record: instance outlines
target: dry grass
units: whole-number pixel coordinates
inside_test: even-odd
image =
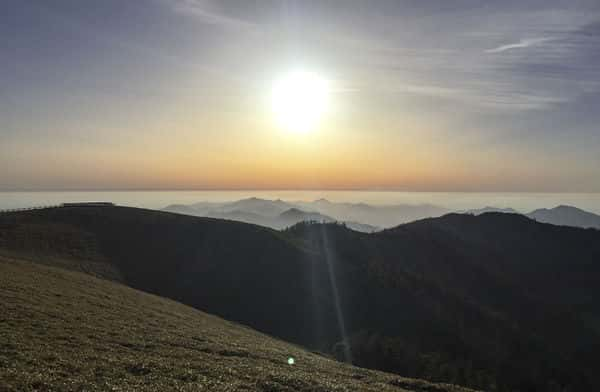
[[[178,303],[84,274],[0,256],[0,391],[120,391],[141,390],[164,391],[389,391],[467,391],[461,388],[448,385],[438,385],[345,365],[267,336],[250,329],[204,313]],[[286,364],[289,357],[295,358],[295,365]]]

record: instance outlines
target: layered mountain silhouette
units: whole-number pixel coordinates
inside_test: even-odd
[[[406,205],[374,206],[363,203],[336,203],[321,199],[311,202],[288,202],[280,200],[271,200],[256,198],[249,198],[232,202],[220,203],[202,202],[189,205],[169,205],[162,210],[189,215],[241,221],[279,229],[285,228],[300,222],[309,221],[324,223],[339,222],[356,231],[369,233],[400,224],[428,217],[436,217],[451,211],[447,209],[431,205]]]
[[[296,204],[284,202],[280,200],[269,200],[254,198],[250,198],[229,203],[198,203],[190,205],[170,205],[162,209],[165,211],[189,215],[237,221],[265,226],[276,229],[283,229],[294,225],[298,223],[307,221],[323,223],[329,223],[339,221],[327,215],[309,209],[305,210],[299,208]],[[350,228],[357,231],[372,232],[380,230],[380,228],[372,225],[350,221],[346,222],[339,220]]]
[[[311,209],[336,218],[341,221],[349,221],[367,224],[383,228],[387,228],[420,219],[431,217],[437,217],[452,212],[448,209],[434,205],[426,204],[372,205],[364,203],[342,203],[332,202],[326,199],[320,199],[312,202],[297,202],[300,208]]]
[[[189,215],[239,221],[279,229],[283,229],[298,223],[310,221],[321,223],[341,222],[354,231],[370,233],[421,219],[441,216],[453,211],[442,207],[427,204],[413,205],[404,204],[400,205],[376,206],[363,203],[338,203],[320,199],[310,202],[297,201],[293,202],[255,198],[249,198],[232,202],[220,203],[202,202],[189,205],[172,204],[162,210]],[[557,225],[600,229],[600,216],[571,206],[560,206],[550,209],[538,209],[523,215],[540,222]],[[518,210],[508,207],[503,208],[488,206],[484,208],[456,211],[460,213],[479,215],[491,212],[519,214]]]
[[[125,283],[132,287],[164,296],[301,345],[358,365],[430,380],[449,382],[485,390],[518,391],[579,391],[600,389],[598,378],[600,346],[600,231],[543,224],[521,215],[504,213],[452,214],[418,221],[372,234],[361,233],[335,223],[301,223],[283,231],[237,222],[121,207],[75,207],[0,214],[0,250],[33,260],[61,260],[63,266]]]

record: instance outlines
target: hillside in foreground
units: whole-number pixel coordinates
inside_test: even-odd
[[[468,391],[456,386],[434,384],[354,367],[337,362],[181,304],[88,275],[0,256],[0,391],[101,391],[158,390],[202,391]],[[294,358],[294,365],[288,364],[288,358]]]
[[[0,214],[0,253],[77,270],[124,283],[131,287],[166,297],[223,318],[244,324],[264,333],[360,366],[410,377],[492,391],[576,391],[599,390],[600,320],[600,231],[541,224],[518,214],[487,213],[477,216],[455,214],[419,221],[375,234],[358,233],[336,224],[302,224],[282,232],[250,224],[123,207],[75,207]]]

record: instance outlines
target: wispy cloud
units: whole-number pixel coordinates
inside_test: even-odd
[[[257,25],[249,21],[231,16],[219,11],[219,10],[209,6],[206,1],[200,0],[168,0],[175,11],[195,17],[199,19],[203,22],[209,24],[221,26],[229,28],[249,30],[247,29],[255,29]]]
[[[545,42],[551,41],[555,39],[551,37],[543,37],[539,38],[523,39],[518,42],[509,44],[502,45],[495,48],[486,50],[485,53],[500,53],[508,50],[517,49],[529,48],[529,47],[541,44]]]
[[[253,6],[234,6],[227,2],[216,0],[159,0],[169,5],[172,10],[195,19],[201,24],[214,26],[216,30],[227,30],[244,34],[235,36],[234,46],[239,47],[245,66],[239,73],[247,76],[271,63],[321,61],[325,71],[335,75],[340,92],[382,93],[425,98],[424,102],[437,99],[456,104],[476,113],[502,111],[531,111],[555,108],[576,100],[584,94],[596,93],[599,89],[597,65],[600,14],[593,12],[554,9],[527,10],[518,5],[488,9],[472,8],[422,14],[416,11],[414,19],[405,7],[391,5],[384,12],[373,10],[361,17],[368,29],[358,27],[348,15],[337,8],[324,5],[300,7],[293,12],[273,12],[273,3],[257,1]],[[398,23],[397,18],[389,15],[403,15],[405,23]],[[255,39],[257,33],[262,37],[260,41]],[[233,37],[225,36],[223,42]]]

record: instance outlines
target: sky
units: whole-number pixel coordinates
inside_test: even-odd
[[[0,190],[197,189],[348,189],[428,191],[600,192],[600,1],[567,1],[381,0],[377,1],[205,0],[106,0],[102,2],[6,0],[0,4]],[[275,121],[270,95],[277,80],[296,70],[308,71],[328,81],[328,106],[311,132],[290,132]]]

